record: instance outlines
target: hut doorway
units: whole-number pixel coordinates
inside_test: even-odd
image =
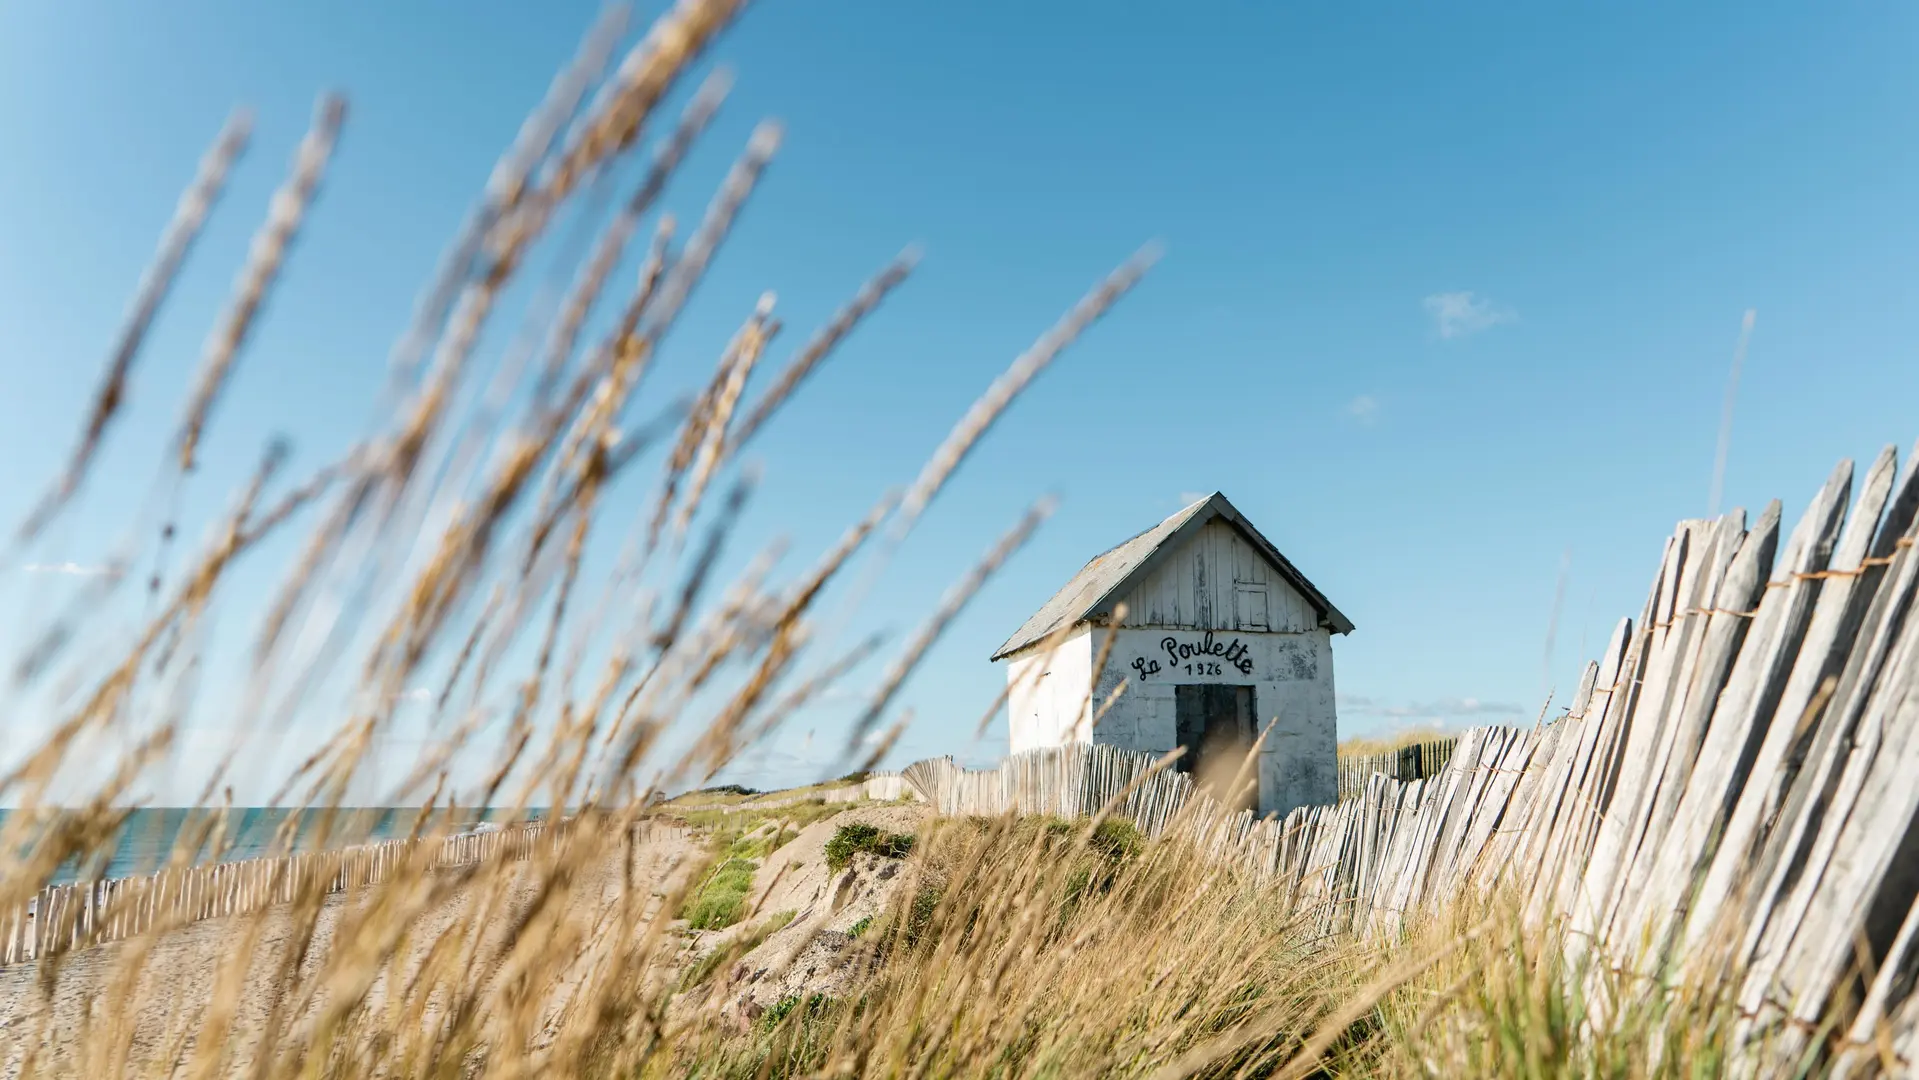
[[[1175,686],[1175,707],[1178,744],[1187,750],[1177,762],[1178,770],[1191,773],[1197,785],[1224,803],[1245,809],[1258,805],[1258,769],[1246,769],[1237,792],[1230,792],[1253,746],[1255,708],[1253,687],[1244,685],[1184,684]]]

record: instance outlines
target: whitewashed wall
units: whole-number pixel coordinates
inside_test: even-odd
[[[1331,640],[1314,607],[1226,521],[1214,520],[1155,567],[1123,598],[1127,609],[1111,655],[1094,688],[1093,702],[1104,702],[1123,678],[1131,680],[1128,690],[1092,730],[1086,704],[1095,661],[1108,632],[1103,628],[1084,629],[1049,654],[1032,651],[1008,661],[1011,752],[1091,742],[1162,754],[1177,746],[1174,685],[1216,683],[1253,686],[1258,727],[1275,724],[1261,748],[1259,811],[1284,814],[1299,806],[1335,803],[1338,793],[1336,708]],[[1166,649],[1168,639],[1177,648],[1217,644],[1221,653],[1181,658]]]
[[[1089,741],[1090,731],[1085,721],[1091,714],[1086,702],[1092,679],[1093,649],[1088,631],[1082,630],[1047,653],[1036,648],[1008,660],[1009,695],[1008,700],[1011,752],[1016,753],[1031,749]]]
[[[1338,782],[1335,689],[1330,636],[1324,629],[1301,633],[1226,633],[1160,628],[1120,629],[1091,700],[1103,704],[1123,679],[1129,688],[1091,729],[1086,688],[1093,682],[1092,666],[1108,632],[1098,628],[1081,631],[1051,653],[1031,652],[1008,661],[1011,752],[1092,742],[1163,755],[1177,746],[1175,685],[1211,683],[1252,686],[1259,727],[1273,726],[1261,748],[1259,810],[1283,814],[1297,807],[1336,802]],[[1210,646],[1217,651],[1181,658],[1176,656],[1181,646],[1196,654]]]
[[[1284,814],[1299,806],[1333,803],[1337,799],[1336,714],[1332,651],[1329,633],[1322,629],[1301,633],[1225,633],[1156,628],[1118,630],[1108,664],[1099,679],[1094,698],[1103,703],[1122,679],[1130,680],[1126,692],[1101,719],[1091,741],[1162,754],[1177,746],[1174,686],[1207,683],[1252,686],[1258,726],[1275,725],[1261,747],[1259,811]],[[1224,652],[1182,661],[1174,655],[1180,646],[1203,649],[1209,641]],[[1093,632],[1096,653],[1105,631]]]

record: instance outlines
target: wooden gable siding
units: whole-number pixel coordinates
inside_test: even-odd
[[[1200,630],[1306,632],[1319,626],[1318,613],[1302,595],[1283,580],[1271,565],[1225,521],[1215,520],[1206,524],[1182,550],[1174,551],[1124,598],[1128,612],[1123,625],[1130,627],[1160,626]]]

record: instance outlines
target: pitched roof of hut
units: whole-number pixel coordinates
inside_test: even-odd
[[[1288,584],[1297,590],[1318,612],[1320,625],[1338,634],[1350,633],[1355,627],[1304,575],[1243,517],[1222,493],[1217,492],[1176,512],[1152,528],[1091,559],[1064,587],[1043,605],[991,656],[995,662],[1042,641],[1065,627],[1102,620],[1130,588],[1213,519],[1221,519],[1233,526]]]

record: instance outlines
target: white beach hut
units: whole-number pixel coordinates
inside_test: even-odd
[[[1238,770],[1258,733],[1266,732],[1257,760],[1256,809],[1283,814],[1296,806],[1334,802],[1337,794],[1337,728],[1331,636],[1352,632],[1353,624],[1218,492],[1091,560],[992,655],[1008,663],[1011,751],[1094,742],[1156,753],[1187,748],[1178,766],[1212,783]],[[1094,715],[1124,680],[1127,688],[1094,723]],[[1119,612],[1104,667],[1094,670]]]

